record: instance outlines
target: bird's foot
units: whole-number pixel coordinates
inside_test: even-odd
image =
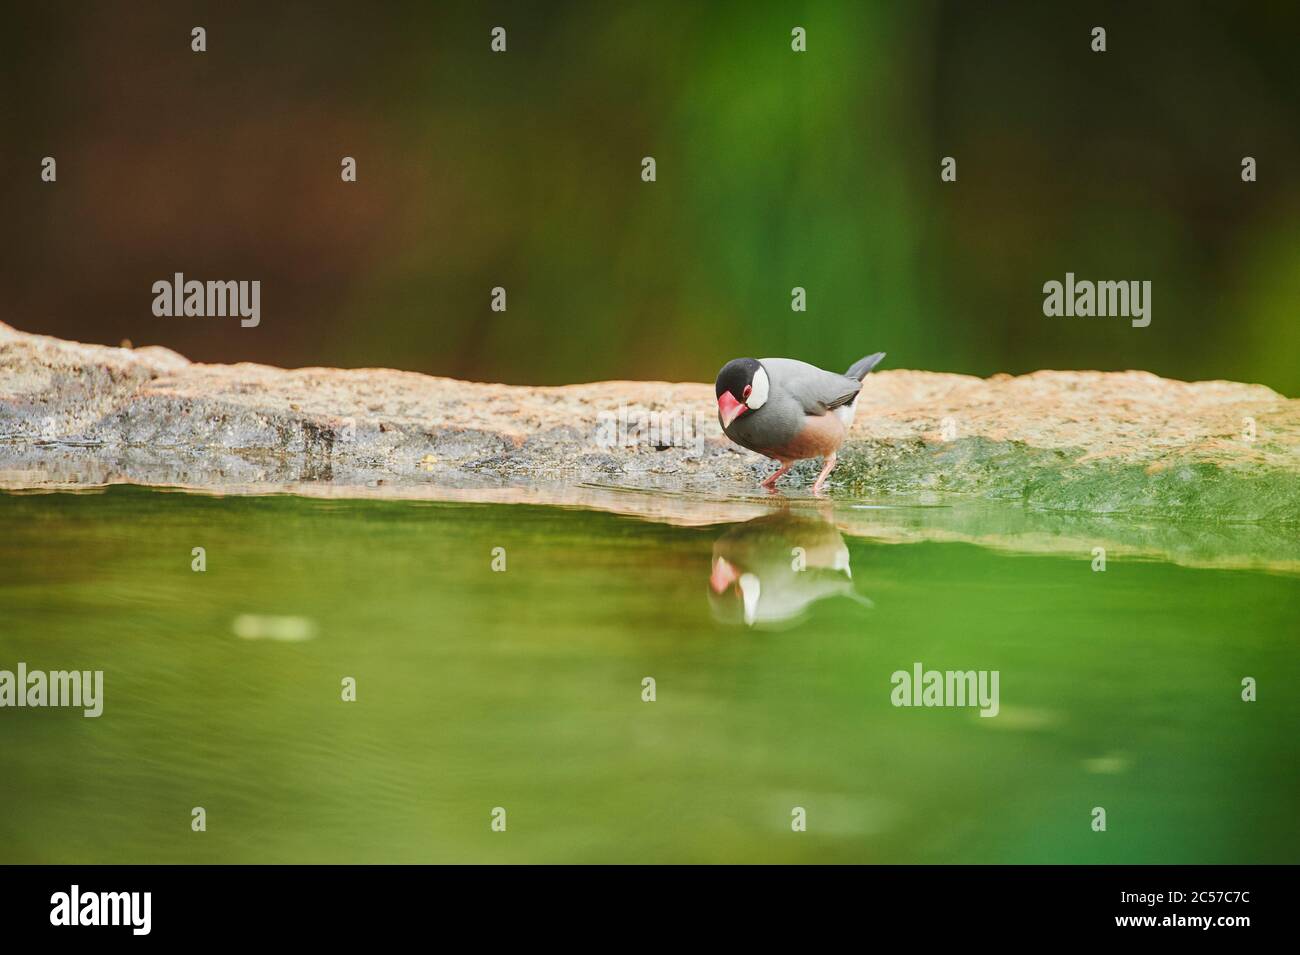
[[[824,496],[824,488],[826,480],[829,474],[834,468],[837,462],[837,455],[833,453],[827,457],[825,463],[812,488],[812,493],[817,496]]]
[[[776,492],[776,481],[790,470],[794,462],[783,463],[777,471],[761,482],[761,486],[771,492]]]

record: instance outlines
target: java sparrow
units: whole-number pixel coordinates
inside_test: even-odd
[[[728,362],[719,373],[715,385],[719,420],[725,434],[735,443],[780,462],[780,469],[762,482],[762,486],[775,491],[775,483],[797,460],[823,456],[826,461],[814,484],[813,493],[820,493],[854,418],[856,400],[864,378],[886,355],[882,352],[859,359],[842,376],[801,361],[783,358],[739,358]]]
[[[811,605],[828,597],[847,596],[868,607],[872,602],[854,592],[849,551],[839,530],[829,520],[778,512],[733,525],[715,541],[709,581],[709,599],[714,618],[723,623],[740,623],[767,628],[792,624],[803,618]]]

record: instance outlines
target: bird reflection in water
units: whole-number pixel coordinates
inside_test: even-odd
[[[763,627],[792,626],[805,617],[810,606],[820,600],[841,595],[868,607],[872,601],[858,594],[853,586],[849,552],[842,535],[828,518],[782,511],[733,525],[714,542],[708,595],[714,618],[724,623]]]

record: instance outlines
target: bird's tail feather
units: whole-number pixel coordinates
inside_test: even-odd
[[[845,374],[848,377],[862,381],[870,371],[874,369],[885,356],[885,352],[878,352],[861,359],[851,365]]]

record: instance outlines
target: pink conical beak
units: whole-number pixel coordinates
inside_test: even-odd
[[[746,405],[736,400],[729,391],[724,391],[718,398],[719,418],[724,429],[730,425],[735,419],[749,409]]]
[[[715,593],[722,594],[737,580],[739,575],[734,567],[724,558],[718,557],[715,562],[710,579],[710,585]]]

